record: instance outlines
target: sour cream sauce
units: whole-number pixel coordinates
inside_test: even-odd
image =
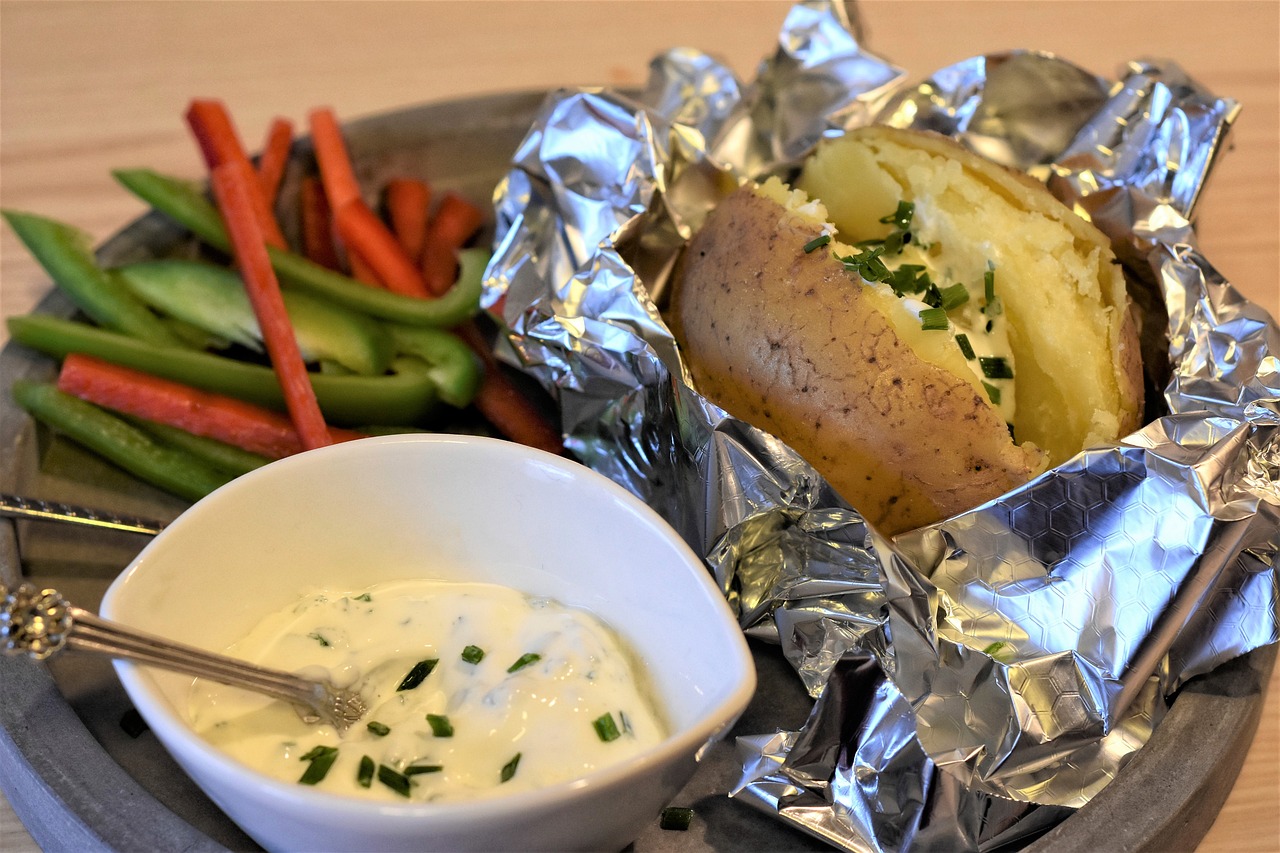
[[[396,783],[408,779],[407,797],[413,801],[455,801],[536,788],[575,778],[636,754],[662,741],[667,731],[633,656],[616,634],[589,612],[492,584],[410,580],[380,584],[353,593],[317,592],[267,617],[228,653],[279,669],[330,678],[338,686],[357,686],[370,705],[370,713],[341,736],[329,725],[305,724],[290,705],[203,680],[196,680],[189,709],[194,727],[206,740],[247,765],[281,780],[298,781],[311,763],[303,757],[317,747],[338,747],[337,757],[316,789],[368,798],[405,801]],[[417,687],[397,689],[416,664],[436,660]],[[595,724],[607,717],[618,731],[602,735]],[[404,778],[388,784],[379,776],[383,767]]]

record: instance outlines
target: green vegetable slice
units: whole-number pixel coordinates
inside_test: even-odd
[[[302,784],[314,785],[323,780],[338,757],[338,748],[329,746],[316,746],[301,757],[300,760],[311,762],[298,781]]]
[[[438,663],[438,659],[424,659],[415,664],[403,678],[396,688],[398,692],[417,688],[430,674]]]

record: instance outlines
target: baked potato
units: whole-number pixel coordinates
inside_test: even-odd
[[[1116,439],[1139,426],[1142,380],[1138,340],[1122,274],[1106,238],[1027,176],[1006,170],[937,135],[874,126],[823,143],[804,165],[794,190],[775,178],[742,186],[717,205],[692,239],[675,278],[668,319],[697,390],[731,414],[780,438],[808,460],[869,522],[890,535],[940,520],[994,498],[1089,446]]]

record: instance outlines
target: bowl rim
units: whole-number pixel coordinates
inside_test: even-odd
[[[667,764],[690,752],[698,755],[705,744],[727,733],[754,695],[757,679],[749,646],[728,603],[703,560],[656,511],[624,487],[584,465],[563,456],[490,437],[438,433],[413,433],[371,437],[325,447],[277,460],[225,484],[192,506],[234,499],[236,493],[291,467],[316,464],[318,457],[361,453],[374,446],[402,444],[438,448],[461,444],[481,453],[494,453],[550,465],[619,501],[670,542],[710,601],[723,628],[730,663],[742,674],[724,696],[691,721],[648,749],[580,776],[534,789],[503,793],[489,793],[473,799],[441,802],[397,801],[346,795],[276,779],[220,751],[199,736],[161,694],[145,665],[115,659],[112,665],[136,708],[169,749],[200,761],[223,778],[232,775],[251,778],[259,792],[292,812],[318,808],[338,819],[369,815],[406,821],[430,818],[442,822],[469,821],[483,815],[490,820],[564,803],[623,783],[629,778]],[[130,579],[140,574],[151,553],[164,547],[162,543],[192,524],[188,509],[143,548],[110,585],[99,609],[104,618],[111,618]]]

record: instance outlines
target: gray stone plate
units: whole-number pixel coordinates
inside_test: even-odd
[[[178,768],[151,734],[129,729],[131,706],[107,661],[67,655],[45,666],[0,657],[0,786],[39,844],[49,850],[237,850],[257,848]],[[1103,794],[1032,846],[1042,852],[1191,849],[1208,828],[1231,787],[1258,723],[1264,688],[1276,654],[1271,647],[1246,656],[1185,687],[1152,741]],[[534,115],[544,93],[529,92],[434,104],[357,122],[348,127],[350,149],[363,179],[375,186],[396,173],[429,176],[438,190],[453,189],[485,202]],[[6,394],[0,401],[0,491],[164,519],[175,517],[186,504],[138,482],[70,442],[37,428]],[[0,519],[0,578],[11,584],[23,578],[58,588],[79,606],[95,610],[108,584],[145,543],[144,536],[78,529],[49,523]],[[686,832],[663,831],[655,825],[633,845],[636,850],[734,850],[827,849],[825,844],[724,796],[740,775],[731,737],[710,751],[697,775],[675,804],[695,808],[695,824]],[[809,701],[773,647],[755,647],[761,689],[734,734],[757,734],[802,726]],[[156,214],[136,221],[100,248],[102,262],[114,264],[172,252],[189,244],[182,232]],[[18,377],[52,378],[53,361],[11,344],[0,353],[0,372],[6,387]],[[73,316],[73,306],[55,291],[36,310],[59,316]],[[301,150],[286,179],[285,196],[295,187],[309,155]]]

